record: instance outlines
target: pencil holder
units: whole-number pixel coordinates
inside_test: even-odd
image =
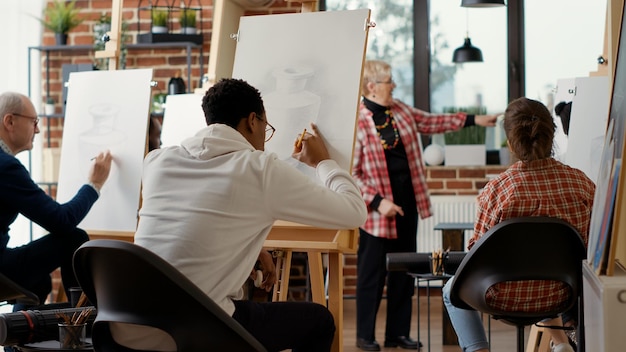
[[[61,349],[80,349],[85,346],[86,330],[86,323],[73,325],[69,324],[59,323],[59,340]]]
[[[429,255],[429,261],[432,274],[439,276],[444,274],[446,266],[449,256],[449,252],[444,252],[442,253],[436,253],[436,255]]]

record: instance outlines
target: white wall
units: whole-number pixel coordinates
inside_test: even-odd
[[[44,0],[1,0],[0,5],[0,13],[2,17],[0,24],[0,80],[0,92],[15,91],[28,95],[28,47],[40,45],[42,28],[36,18],[41,16]],[[15,246],[30,241],[30,235],[29,222],[22,218],[11,226],[11,240],[8,246]],[[33,51],[32,85],[36,90],[32,91],[33,102],[40,102],[40,79],[41,65],[34,64],[39,62],[39,56],[37,51]],[[41,137],[38,136],[32,156],[32,165],[41,165]],[[29,156],[27,152],[23,152],[17,156],[27,165]],[[32,171],[35,178],[41,172],[40,167]],[[36,103],[35,106],[38,110],[42,107]]]

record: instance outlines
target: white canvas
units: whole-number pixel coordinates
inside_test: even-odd
[[[79,226],[87,231],[94,230],[134,232],[137,224],[137,214],[139,205],[142,165],[146,144],[152,73],[152,69],[78,72],[70,75],[61,154],[59,181],[57,195],[58,202],[63,203],[71,199],[82,185],[88,182],[88,174],[93,158],[101,151],[109,149],[114,157],[109,178],[102,189],[100,197]]]
[[[276,129],[275,135],[266,145],[265,149],[278,155],[280,159],[287,160],[303,171],[310,172],[309,168],[291,158],[295,140],[304,128],[310,131],[310,122],[316,123],[326,142],[331,156],[343,169],[350,170],[354,143],[356,119],[360,94],[360,82],[368,31],[367,26],[370,10],[359,10],[254,16],[241,17],[232,78],[241,78],[260,90],[264,100],[268,120]]]
[[[167,96],[161,133],[162,147],[180,145],[181,141],[194,135],[201,129],[206,126],[206,122],[203,111],[201,106],[203,95],[197,94],[178,94]]]
[[[609,82],[607,76],[596,76],[575,78],[575,96],[573,97],[567,151],[564,163],[583,171],[592,181],[597,182],[607,126],[609,111]]]

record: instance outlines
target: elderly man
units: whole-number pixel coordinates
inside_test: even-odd
[[[12,91],[0,94],[0,271],[15,282],[34,293],[44,302],[51,289],[50,273],[60,267],[63,284],[66,289],[78,285],[73,273],[72,258],[74,251],[83,243],[88,240],[88,234],[77,227],[99,196],[99,192],[109,175],[112,157],[108,150],[96,156],[90,171],[87,183],[79,189],[73,199],[64,204],[59,204],[49,196],[32,180],[28,171],[14,155],[32,149],[35,134],[40,132],[38,125],[39,120],[32,102],[24,95]],[[19,213],[46,229],[51,233],[25,245],[14,248],[6,248],[9,241],[9,227],[17,217]]]

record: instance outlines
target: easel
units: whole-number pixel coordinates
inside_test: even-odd
[[[278,279],[273,292],[273,301],[287,301],[292,252],[306,252],[308,260],[312,302],[327,306],[334,318],[336,329],[331,351],[336,352],[343,350],[343,253],[356,253],[358,241],[358,229],[344,230],[331,230],[315,228],[299,224],[281,221],[277,220],[265,243],[265,248],[274,249],[277,257],[276,267],[278,275]],[[328,300],[325,293],[322,253],[326,253],[328,257]],[[317,11],[317,1],[302,1],[301,14]],[[301,2],[293,0],[286,0],[290,2]]]
[[[106,42],[104,50],[95,52],[95,58],[109,58],[109,63],[108,67],[111,72],[117,70],[121,50],[122,24],[122,20],[123,0],[112,0],[111,21],[111,30],[106,33]],[[134,241],[134,232],[112,231],[88,231],[90,239],[109,239],[122,240],[132,242]]]
[[[111,31],[106,33],[106,42],[104,50],[95,52],[95,58],[109,58],[109,70],[116,70],[119,61],[121,45],[121,33],[122,25],[121,16],[123,5],[123,0],[112,0],[111,27]]]

